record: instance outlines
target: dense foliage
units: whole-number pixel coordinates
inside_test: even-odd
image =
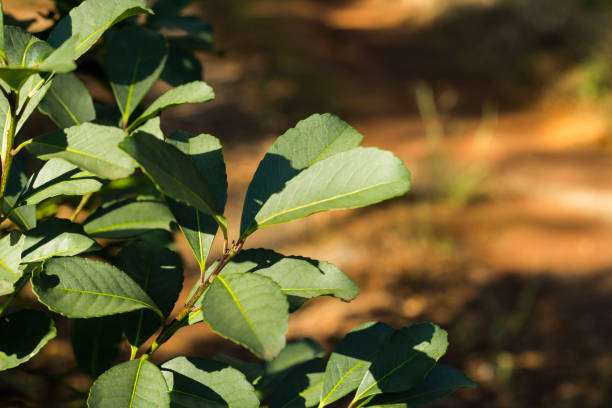
[[[86,0],[66,14],[43,40],[0,20],[0,109],[2,136],[0,196],[2,203],[3,237],[0,241],[0,315],[0,370],[9,370],[33,358],[56,334],[52,312],[72,319],[72,346],[79,368],[96,379],[86,400],[89,407],[290,407],[335,406],[366,407],[420,407],[473,383],[458,370],[436,363],[447,349],[447,333],[432,323],[420,323],[397,329],[376,321],[359,326],[341,340],[330,357],[312,339],[285,343],[289,315],[312,297],[328,295],[350,302],[360,292],[354,282],[333,264],[297,256],[286,256],[267,249],[245,249],[249,236],[261,228],[295,220],[320,211],[362,207],[405,194],[410,185],[410,176],[402,161],[386,150],[359,147],[363,136],[333,114],[312,115],[278,138],[266,154],[252,178],[244,204],[239,237],[231,242],[223,209],[227,199],[227,179],[221,144],[215,136],[177,131],[165,136],[160,127],[160,113],[179,104],[208,102],[214,98],[213,90],[201,80],[201,67],[191,51],[210,48],[210,27],[196,17],[180,14],[188,1],[158,0],[151,11],[144,0]],[[263,362],[249,363],[218,354],[211,360],[181,355],[157,366],[148,358],[183,326],[206,323],[218,334],[247,348]],[[200,268],[201,277],[177,316],[170,317],[183,285],[182,263],[168,238],[175,227],[181,230]],[[81,79],[72,72],[80,56],[98,64],[117,102],[116,107],[95,103]],[[59,129],[14,146],[19,130],[36,108],[53,120]],[[39,302],[49,310],[15,310],[12,300],[29,281]],[[145,108],[140,103],[159,78],[175,86]],[[57,203],[79,196],[83,197],[70,220],[55,217]],[[94,194],[105,201],[81,223],[75,220]],[[46,162],[37,171],[28,175],[23,156],[26,152]],[[222,257],[210,263],[208,256],[216,235],[224,241]],[[121,340],[130,343],[130,359],[115,365]],[[182,30],[182,34],[167,37],[159,29]],[[139,168],[153,183],[142,186]]]

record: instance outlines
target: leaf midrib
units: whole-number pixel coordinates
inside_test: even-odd
[[[55,290],[55,289],[59,290],[63,290],[69,292],[73,292],[86,294],[93,295],[102,296],[120,299],[130,301],[141,304],[152,310],[157,312],[155,307],[143,301],[125,296],[100,292],[90,291],[78,289],[61,287],[57,286],[50,289]]]
[[[275,218],[306,208],[315,206],[320,204],[339,199],[352,195],[376,188],[391,184],[394,184],[401,180],[397,179],[392,181],[381,183],[365,187],[358,189],[345,193],[340,194],[320,200],[308,203],[284,210],[276,213],[260,221],[256,221],[258,225],[264,225],[269,221]],[[276,223],[271,223],[267,225],[273,225]]]

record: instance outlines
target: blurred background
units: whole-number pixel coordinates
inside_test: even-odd
[[[352,277],[363,291],[350,305],[327,297],[309,302],[290,321],[289,338],[312,337],[330,351],[341,336],[363,321],[382,320],[399,327],[428,319],[449,331],[450,349],[442,361],[460,367],[479,385],[477,389],[458,392],[437,407],[528,407],[612,407],[612,65],[612,0],[226,0],[193,2],[187,10],[214,25],[214,51],[199,54],[206,81],[216,90],[216,101],[205,105],[183,106],[164,115],[162,123],[166,132],[177,129],[217,135],[223,142],[228,171],[230,193],[226,212],[236,238],[243,197],[253,172],[274,138],[314,112],[337,114],[365,135],[364,144],[394,151],[412,172],[414,185],[411,194],[367,209],[328,213],[257,232],[247,245],[330,261]],[[220,351],[243,358],[246,354],[200,325],[184,329],[155,355],[160,362],[186,349],[190,355],[209,357]],[[31,30],[43,30],[54,0],[5,0],[5,9],[16,18],[31,19]],[[59,337],[28,365],[29,370],[63,371],[56,361],[71,360],[69,339]],[[54,129],[48,118],[39,115],[25,132],[32,136]],[[189,275],[186,288],[196,279],[197,267],[180,241]],[[94,95],[102,101],[113,96],[91,84]],[[159,82],[149,101],[169,87]],[[71,381],[86,390],[87,381],[75,375]],[[31,380],[32,393],[48,386]]]

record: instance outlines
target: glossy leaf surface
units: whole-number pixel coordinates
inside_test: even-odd
[[[177,357],[163,364],[161,368],[169,388],[173,407],[197,408],[204,407],[253,408],[259,407],[259,401],[252,386],[240,371],[219,362],[192,357]]]
[[[14,290],[14,285],[22,275],[22,271],[18,268],[21,261],[21,255],[25,240],[25,236],[16,231],[12,231],[5,236],[0,241],[0,296],[6,295],[12,293]]]
[[[146,198],[140,198],[111,202],[97,209],[87,220],[83,228],[90,236],[100,238],[125,238],[137,236],[151,230],[157,229],[170,230],[170,224],[173,220],[172,215],[165,204],[158,200]]]
[[[226,277],[218,276],[203,296],[202,307],[203,318],[215,332],[244,346],[265,360],[270,360],[276,356],[285,345],[285,334],[287,330],[288,308],[287,301],[279,286],[271,279],[253,274],[232,274]]]
[[[146,293],[124,272],[106,263],[82,258],[54,258],[45,262],[43,273],[33,278],[33,289],[39,300],[52,310],[63,315],[74,318],[86,318],[117,314],[144,308],[148,308],[154,311],[162,318],[162,313]]]
[[[70,73],[55,75],[51,85],[45,96],[38,106],[39,110],[48,116],[61,128],[66,128],[94,120],[96,116],[92,98],[82,81],[75,75]]]
[[[101,375],[95,382],[90,391],[87,403],[89,408],[170,408],[169,392],[162,373],[157,366],[145,359],[139,359],[118,364]]]
[[[241,222],[241,235],[251,226],[255,217],[263,205],[273,194],[281,191],[287,182],[302,171],[317,162],[341,152],[355,148],[361,143],[363,136],[357,132],[342,120],[330,114],[319,115],[315,114],[306,119],[299,122],[294,128],[290,129],[278,138],[268,151],[258,167],[249,186],[245,200]]]
[[[119,149],[118,145],[125,137],[125,133],[119,128],[88,123],[83,124],[43,135],[36,138],[27,146],[29,152],[43,160],[58,158],[68,161],[82,169],[93,173],[103,178],[114,179],[123,178],[132,174],[136,164],[123,150]]]
[[[227,199],[227,181],[226,170],[220,143],[218,139],[211,135],[194,135],[183,132],[175,132],[168,137],[168,142],[190,157],[202,176],[206,179],[216,202],[222,212]],[[204,269],[215,235],[218,229],[218,225],[213,218],[206,214],[185,204],[169,199],[168,204],[201,269]]]

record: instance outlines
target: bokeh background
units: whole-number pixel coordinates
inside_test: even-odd
[[[214,24],[214,52],[197,54],[203,63],[205,80],[216,90],[216,100],[210,104],[177,108],[163,116],[164,129],[214,134],[223,141],[230,187],[227,215],[236,235],[244,193],[257,164],[275,137],[312,113],[334,112],[365,135],[364,144],[391,150],[403,159],[413,176],[413,190],[407,196],[364,209],[315,215],[301,221],[257,232],[247,245],[331,261],[353,278],[363,291],[350,305],[328,297],[309,302],[290,321],[289,338],[311,337],[330,350],[346,332],[364,321],[382,320],[399,327],[428,319],[449,331],[450,349],[442,361],[462,368],[478,385],[477,389],[458,392],[437,407],[552,408],[612,407],[612,48],[612,0],[211,0],[193,2],[188,11]],[[54,340],[17,378],[36,399],[59,389],[57,374],[74,365],[67,335]],[[182,330],[154,356],[159,362],[179,353],[209,357],[220,351],[243,358],[246,354],[200,325]],[[5,8],[16,17],[33,19],[34,31],[45,26],[44,13],[55,5],[52,0],[5,0]],[[36,135],[53,128],[48,119],[39,115],[25,132]],[[188,274],[186,288],[196,279],[196,266],[180,241]],[[71,371],[60,380],[86,390],[89,380]],[[111,98],[104,90],[91,87],[98,99]],[[149,100],[169,87],[159,82]]]

